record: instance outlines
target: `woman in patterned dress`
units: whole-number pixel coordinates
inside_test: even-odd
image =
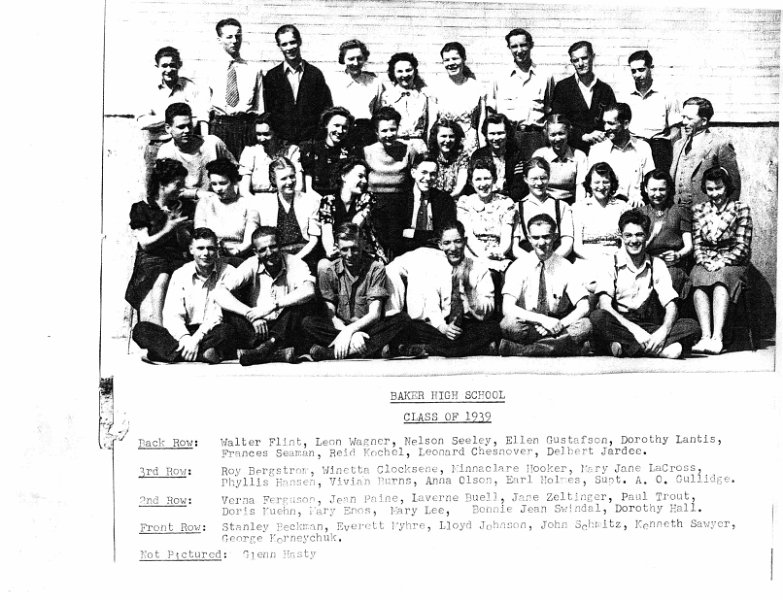
[[[468,177],[469,154],[463,148],[464,135],[461,127],[456,121],[440,117],[433,126],[430,135],[428,144],[430,155],[436,157],[438,172],[435,187],[440,190],[449,193],[454,198],[458,198],[465,187]]]
[[[693,217],[694,257],[696,264],[691,272],[691,281],[694,288],[694,304],[702,333],[701,340],[692,348],[693,352],[720,354],[723,350],[723,328],[730,303],[736,303],[747,284],[747,272],[750,261],[753,226],[749,207],[742,199],[731,200],[734,186],[731,176],[724,167],[712,167],[705,172],[702,181],[702,191],[708,196],[709,201],[693,206]]]

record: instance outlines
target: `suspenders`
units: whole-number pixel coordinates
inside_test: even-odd
[[[561,235],[560,231],[561,213],[560,204],[560,200],[556,198],[555,201],[555,210],[556,232],[558,241]],[[528,236],[527,225],[526,220],[524,215],[525,207],[525,202],[520,202],[520,217],[524,235],[526,240],[528,240]]]

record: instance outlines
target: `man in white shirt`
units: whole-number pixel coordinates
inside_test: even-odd
[[[242,58],[240,53],[243,37],[241,23],[232,17],[217,22],[216,29],[218,42],[223,52],[220,60],[211,71],[209,81],[211,96],[211,108],[210,133],[220,137],[235,157],[239,157],[244,147],[255,143],[255,117],[264,111],[263,88],[263,75],[261,69]]]
[[[607,107],[603,114],[604,128],[606,139],[593,145],[588,156],[588,165],[591,166],[600,162],[606,162],[612,167],[618,179],[617,194],[625,196],[632,207],[643,206],[641,187],[644,175],[655,168],[651,150],[646,141],[632,136],[629,129],[632,116],[630,107],[624,103],[617,103]]]
[[[672,145],[680,136],[681,117],[679,103],[673,95],[653,87],[653,56],[646,50],[639,50],[629,55],[628,62],[634,82],[634,89],[622,94],[621,100],[627,103],[631,108],[633,116],[630,126],[631,134],[649,142],[656,167],[668,171],[672,161]]]

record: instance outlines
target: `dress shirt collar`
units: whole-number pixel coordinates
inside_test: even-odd
[[[158,90],[169,90],[171,96],[176,92],[184,91],[184,87],[187,81],[184,77],[179,76],[174,86],[170,88],[162,81],[158,84]]]
[[[641,97],[643,99],[656,93],[658,93],[651,84],[651,87],[644,93],[641,92],[634,86],[631,90],[629,95],[633,95]]]
[[[511,69],[509,75],[511,77],[517,76],[523,79],[523,81],[526,81],[536,74],[537,65],[531,61],[528,71],[523,71],[515,62]]]
[[[651,265],[652,260],[649,253],[645,253],[645,257],[641,267],[637,268],[628,254],[624,247],[621,247],[616,254],[616,262],[618,270],[622,268],[626,268],[631,272],[638,276],[639,274],[643,273],[646,268]]]
[[[356,80],[354,79],[347,69],[340,73],[344,86],[349,87],[354,85],[365,86],[370,83],[375,79],[375,74],[367,71],[362,71]]]
[[[561,163],[571,162],[575,161],[575,155],[573,150],[570,146],[566,146],[566,151],[562,157],[551,147],[546,147],[547,153],[547,157],[548,162],[563,162]]]
[[[284,71],[286,75],[291,74],[302,74],[304,69],[304,60],[301,60],[299,64],[296,68],[292,66],[286,62],[283,63],[284,67]]]
[[[228,54],[224,52],[224,61],[227,65],[227,68],[234,64],[234,63],[239,64],[247,64],[247,61],[240,56],[238,56],[235,58]]]
[[[408,96],[412,98],[418,97],[421,92],[415,88],[409,89],[402,88],[399,84],[395,83],[389,90],[389,96],[391,102],[396,102],[400,100],[405,96]]]
[[[207,275],[201,275],[197,270],[195,261],[191,261],[189,264],[191,272],[191,277],[194,282],[197,279],[206,281],[214,277],[218,276],[223,267],[221,259],[217,258],[213,267]]]
[[[335,263],[335,272],[338,276],[342,276],[343,274],[347,274],[351,277],[358,280],[365,274],[366,274],[373,260],[371,257],[365,254],[362,259],[358,272],[354,275],[346,267],[342,258],[339,258]]]
[[[282,263],[280,271],[277,277],[273,278],[273,281],[275,281],[286,274],[287,270],[287,260],[286,255],[281,252]],[[273,276],[267,270],[263,262],[257,257],[256,258],[258,267],[257,268],[257,274],[265,274],[271,278]]]
[[[624,152],[628,150],[636,150],[636,145],[634,141],[634,136],[630,134],[628,139],[624,145],[620,146],[615,143],[614,140],[610,140],[610,152],[615,150]]]
[[[578,75],[579,74],[575,74],[574,76],[578,86],[582,88],[586,89],[590,91],[594,90],[595,87],[598,82],[598,77],[593,74],[593,79],[590,85],[584,85]]]

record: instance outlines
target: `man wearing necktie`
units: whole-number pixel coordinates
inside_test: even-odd
[[[682,112],[682,123],[684,136],[673,145],[673,159],[670,173],[675,185],[674,202],[686,206],[691,206],[708,201],[707,194],[701,190],[701,183],[705,172],[712,167],[722,167],[729,173],[735,189],[730,198],[731,202],[739,199],[740,194],[741,180],[734,147],[729,141],[709,129],[709,124],[714,114],[713,106],[709,100],[698,97],[692,97],[685,101]]]
[[[517,259],[507,270],[502,291],[504,317],[500,325],[503,338],[499,347],[499,354],[506,356],[560,356],[579,355],[591,332],[588,294],[572,263],[553,251],[557,227],[553,218],[545,213],[532,217],[527,224],[528,238],[535,252]]]
[[[456,220],[456,208],[453,198],[447,193],[434,187],[437,176],[438,164],[434,157],[426,153],[418,155],[414,158],[411,170],[411,177],[413,181],[413,187],[409,194],[402,216],[401,230],[401,254],[424,246],[434,248],[438,247],[436,232],[447,222]]]
[[[444,225],[438,235],[440,250],[424,247],[400,256],[387,266],[387,275],[391,288],[390,313],[403,308],[411,318],[408,342],[399,348],[401,355],[421,356],[422,352],[432,355],[453,357],[492,353],[496,351],[494,347],[500,335],[499,324],[491,318],[494,310],[494,289],[488,266],[481,261],[465,256],[466,237],[464,227],[458,220]]]
[[[240,51],[243,37],[241,24],[235,19],[229,18],[219,21],[216,27],[219,43],[224,53],[222,59],[217,65],[210,78],[211,104],[210,133],[220,137],[235,157],[239,157],[245,146],[255,143],[255,118],[264,111],[263,90],[263,75],[261,69],[252,65],[240,56]]]

